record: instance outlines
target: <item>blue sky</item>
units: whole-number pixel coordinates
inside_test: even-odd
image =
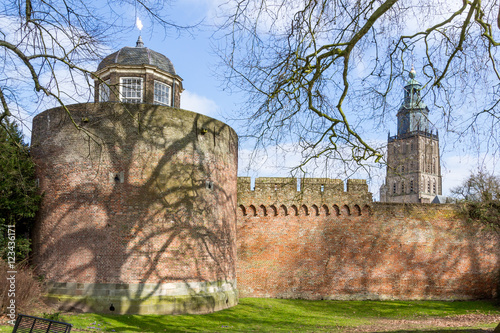
[[[192,33],[185,32],[177,33],[173,30],[166,35],[157,26],[153,26],[132,7],[123,9],[123,23],[131,28],[115,36],[109,54],[125,46],[134,46],[139,35],[141,35],[145,46],[167,56],[173,63],[177,73],[183,78],[184,91],[181,97],[181,107],[189,110],[207,115],[228,123],[240,134],[242,130],[233,122],[229,120],[241,106],[245,98],[243,94],[232,93],[223,89],[223,83],[214,74],[217,70],[218,58],[214,53],[212,46],[213,42],[212,35],[215,30],[214,24],[217,19],[217,9],[222,0],[183,0],[168,8],[169,17],[179,24],[190,25],[202,22]],[[471,151],[459,144],[445,144],[444,131],[440,130],[443,184],[443,194],[448,196],[450,188],[459,185],[471,171],[477,169],[478,159],[488,166],[490,171],[495,169],[492,157],[485,158],[485,153],[480,151]],[[251,145],[241,145],[240,156],[239,175],[244,176],[289,176],[287,169],[282,166],[294,167],[299,160],[299,156],[290,156],[286,159],[268,154],[268,158],[260,158],[261,164],[248,167],[246,157],[251,150]],[[365,172],[348,173],[320,172],[312,172],[325,168],[320,166],[312,166],[310,176],[328,176],[334,178],[369,178],[370,191],[374,194],[374,198],[378,199],[378,192],[385,176],[385,167],[376,166],[370,170],[369,175]],[[386,142],[388,131],[396,133],[396,117],[395,112],[385,125],[377,127],[374,131],[366,134],[367,139],[381,143]],[[141,32],[135,27],[137,15],[144,24]],[[431,117],[438,117],[433,111],[430,105]],[[404,92],[401,88],[401,99]]]
[[[218,60],[213,52],[210,39],[214,30],[211,26],[218,4],[217,0],[188,0],[181,3],[174,9],[175,13],[172,17],[176,17],[181,21],[190,24],[203,20],[206,25],[201,27],[193,36],[185,35],[178,37],[164,37],[160,34],[152,36],[148,32],[149,27],[145,25],[142,32],[142,36],[146,46],[164,54],[172,61],[178,74],[183,78],[185,91],[181,98],[181,107],[208,115],[223,121],[227,121],[239,132],[239,128],[228,119],[240,106],[245,96],[232,94],[223,90],[222,84],[214,74]],[[449,189],[461,183],[471,171],[477,169],[478,161],[488,166],[490,170],[494,169],[494,161],[490,158],[485,157],[484,152],[467,150],[465,146],[449,142],[444,137],[445,131],[441,129],[440,134],[441,146],[443,186],[443,195],[449,195]],[[240,159],[239,174],[243,176],[287,176],[287,170],[281,169],[275,166],[272,157],[265,163],[248,168],[244,159]],[[366,133],[370,140],[386,141],[388,131],[394,134],[396,130],[396,116],[394,111],[392,123],[389,119],[385,128],[379,127],[372,133]],[[379,168],[372,168],[369,181],[371,193],[378,199],[378,191],[385,175],[385,167]],[[123,38],[124,46],[130,46],[134,44],[138,34],[130,35]],[[361,171],[349,177],[369,178],[365,172]],[[240,150],[240,156],[247,154],[251,146],[243,146]],[[288,166],[292,167],[299,159],[291,157],[288,161]],[[431,117],[438,117],[437,113],[431,108]],[[404,92],[401,88],[401,99]],[[401,82],[402,88],[405,82]]]

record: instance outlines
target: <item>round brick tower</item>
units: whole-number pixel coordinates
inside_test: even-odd
[[[44,196],[34,235],[34,264],[48,285],[48,297],[63,309],[101,312],[175,314],[186,313],[206,313],[237,305],[236,274],[236,245],[237,137],[233,129],[221,122],[206,116],[179,109],[182,81],[168,58],[144,47],[140,38],[135,48],[124,48],[104,59],[95,74],[96,102],[68,106],[69,113],[62,108],[54,108],[41,113],[33,119],[32,153],[36,162],[40,187]]]

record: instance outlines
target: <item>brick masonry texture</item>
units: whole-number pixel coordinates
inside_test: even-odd
[[[239,178],[237,243],[238,251],[237,273],[240,297],[258,297],[324,299],[441,299],[446,300],[491,298],[498,297],[500,260],[499,235],[482,227],[478,224],[464,221],[459,214],[457,205],[373,203],[363,180],[351,180],[347,185],[348,191],[344,193],[342,181],[327,179],[306,179],[301,181],[301,191],[297,191],[296,180],[281,178],[256,178],[254,191],[250,191],[250,178]]]
[[[118,313],[205,313],[238,304],[237,278],[240,296],[319,299],[467,299],[498,297],[500,260],[499,235],[461,218],[456,205],[374,203],[365,180],[351,179],[345,184],[339,179],[316,178],[256,178],[253,191],[249,177],[237,177],[237,136],[230,127],[214,119],[184,110],[144,104],[89,103],[70,106],[72,118],[61,108],[48,110],[36,116],[33,123],[32,147],[41,189],[45,194],[34,232],[34,264],[49,284],[51,299],[64,302],[62,309],[107,312],[112,302]]]
[[[34,235],[35,266],[47,281],[54,283],[123,284],[210,282],[228,282],[234,286],[230,304],[226,301],[222,307],[237,303],[235,263],[236,259],[235,234],[236,230],[237,136],[230,127],[214,119],[188,111],[162,106],[109,103],[70,105],[72,120],[62,108],[50,109],[36,116],[33,122],[32,153],[37,165],[37,173],[44,196]],[[78,131],[73,122],[83,127]]]

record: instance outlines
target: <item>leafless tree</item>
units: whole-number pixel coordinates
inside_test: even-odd
[[[500,202],[500,176],[492,174],[484,170],[480,170],[476,173],[473,173],[460,185],[451,190],[452,195],[458,199],[473,202],[488,202],[495,201]]]
[[[460,185],[451,190],[452,195],[458,199],[463,208],[463,212],[468,219],[481,222],[491,227],[500,232],[500,177],[485,170],[481,169],[479,171],[471,173],[467,179]]]
[[[257,149],[291,143],[303,152],[302,164],[320,156],[363,163],[381,160],[382,154],[371,133],[374,129],[380,133],[380,125],[389,114],[394,122],[395,110],[401,105],[402,89],[413,65],[417,69],[418,79],[423,85],[422,93],[425,102],[432,105],[431,112],[440,114],[436,126],[456,135],[454,139],[465,140],[468,133],[483,134],[496,152],[499,146],[498,126],[499,116],[498,106],[500,77],[497,66],[500,21],[498,0],[355,0],[228,0],[223,8],[228,17],[220,27],[218,49],[226,69],[223,73],[227,87],[242,90],[250,95],[241,117],[246,123],[247,135],[255,140]]]
[[[75,101],[90,100],[91,71],[95,69],[88,65],[95,66],[95,61],[107,53],[117,32],[134,28],[135,17],[130,18],[129,12],[134,11],[149,23],[168,32],[178,32],[188,27],[177,24],[164,15],[166,6],[171,2],[158,0],[116,0],[112,1],[58,0],[49,1],[43,0],[14,0],[3,2],[0,8],[0,103],[0,125],[5,117],[25,114],[27,108],[37,104],[40,108],[55,104],[62,106]]]

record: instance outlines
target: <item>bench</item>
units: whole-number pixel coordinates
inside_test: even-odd
[[[43,318],[36,317],[27,315],[19,314],[16,321],[13,331],[13,333],[17,332],[24,333],[32,332],[35,333],[69,333],[71,329],[72,324],[65,323]]]

